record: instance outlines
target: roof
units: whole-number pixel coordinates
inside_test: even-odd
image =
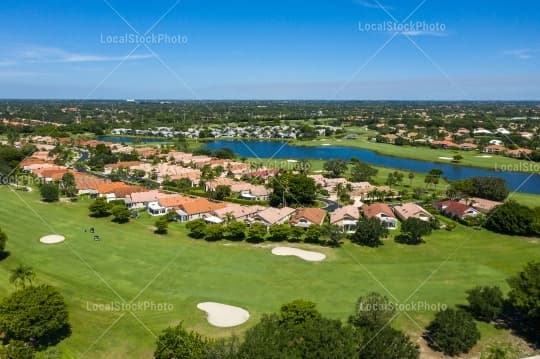
[[[292,215],[295,211],[295,209],[287,207],[280,208],[276,208],[270,207],[256,214],[256,216],[263,220],[265,222],[269,224],[274,224],[287,217]]]
[[[258,212],[262,211],[267,208],[262,206],[257,205],[249,206],[244,206],[237,204],[229,204],[225,207],[221,208],[214,211],[214,214],[219,217],[222,218],[226,217],[227,214],[229,214],[236,219],[238,219],[252,215]]]
[[[372,218],[382,213],[389,217],[395,218],[394,214],[392,210],[388,205],[381,203],[375,203],[370,205],[366,205],[362,207],[363,214],[368,218]]]
[[[295,215],[291,219],[291,223],[297,223],[300,219],[304,218],[310,222],[317,224],[322,224],[326,216],[327,212],[320,208],[301,208],[296,211]]]
[[[98,186],[102,184],[106,183],[106,181],[97,177],[90,175],[76,172],[74,173],[73,173],[76,185],[77,190],[97,190]]]
[[[424,218],[431,218],[432,216],[430,213],[420,206],[414,203],[404,203],[406,204],[395,206],[394,211],[397,216],[404,220],[412,217],[421,219]]]
[[[469,198],[468,203],[469,204],[474,208],[480,211],[481,212],[486,213],[490,211],[494,208],[498,206],[503,204],[503,202],[499,202],[480,198],[476,197],[472,197],[474,198]],[[466,204],[465,200],[463,200],[459,201]]]
[[[106,182],[108,183],[103,183],[97,186],[97,190],[100,194],[104,194],[113,193],[118,189],[127,187],[128,185],[123,182]]]
[[[350,206],[346,206],[339,208],[331,214],[330,221],[331,225],[342,220],[350,218],[357,220],[360,218],[358,208],[352,205],[348,205]]]
[[[150,190],[152,191],[136,192],[131,194],[130,197],[132,203],[136,203],[149,202],[157,201],[161,198],[163,198],[167,196],[168,195],[157,190]]]
[[[182,205],[188,202],[193,201],[194,201],[194,198],[178,195],[173,194],[171,195],[167,195],[162,197],[158,199],[159,204],[163,207],[168,208],[173,208],[178,209]]]
[[[213,202],[208,200],[204,198],[198,198],[191,201],[184,203],[180,205],[180,209],[188,215],[193,215],[205,213],[209,213],[216,210],[227,206],[227,203]]]
[[[466,204],[452,200],[448,200],[435,203],[435,207],[442,211],[442,212],[450,214],[455,216],[462,217],[466,215],[467,211],[472,210],[477,211],[473,209],[473,208]]]

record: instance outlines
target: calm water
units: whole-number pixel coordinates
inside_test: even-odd
[[[320,159],[324,160],[335,159],[349,160],[354,157],[371,164],[378,166],[425,173],[436,167],[444,171],[443,176],[451,180],[458,180],[476,176],[488,176],[505,178],[511,191],[540,194],[540,174],[531,175],[527,173],[511,172],[501,172],[493,170],[475,168],[415,160],[405,159],[383,155],[369,150],[347,147],[328,146],[314,147],[307,147],[295,146],[280,142],[266,141],[242,141],[224,140],[222,141],[214,141],[207,144],[207,148],[213,150],[226,147],[231,149],[240,156],[245,157],[273,158],[284,159]]]

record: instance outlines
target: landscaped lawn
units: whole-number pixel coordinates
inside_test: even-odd
[[[0,293],[8,294],[14,288],[8,283],[9,270],[21,263],[32,265],[39,281],[59,287],[69,306],[73,334],[59,345],[71,357],[106,358],[151,358],[155,340],[152,333],[158,333],[168,325],[183,321],[187,327],[209,336],[222,336],[242,332],[257,322],[262,313],[276,311],[282,303],[298,298],[315,301],[323,315],[344,319],[351,313],[358,296],[376,291],[403,301],[413,293],[410,302],[451,305],[465,303],[465,290],[476,285],[498,285],[507,290],[505,279],[519,270],[527,261],[540,258],[540,248],[537,240],[507,237],[460,226],[453,232],[439,231],[427,238],[427,244],[415,247],[398,245],[389,240],[382,248],[370,249],[348,244],[339,249],[312,247],[327,254],[328,260],[318,263],[308,263],[296,258],[272,256],[268,243],[259,246],[227,242],[209,243],[188,238],[183,224],[173,224],[168,235],[161,237],[153,233],[152,220],[145,215],[125,225],[112,224],[109,219],[93,219],[88,216],[88,202],[45,204],[40,201],[38,193],[14,192],[7,188],[0,187],[0,226],[9,236],[7,248],[12,255],[0,262]],[[243,307],[251,313],[251,319],[245,325],[232,329],[217,329],[207,324],[204,313],[196,309],[196,304],[204,301],[215,301]],[[136,310],[134,315],[125,311],[108,312],[96,311],[93,305],[123,301],[172,304],[172,311]],[[66,243],[48,246],[39,243],[39,237],[56,232],[66,236]],[[432,317],[433,312],[412,310],[407,313],[423,328]],[[395,324],[417,336],[422,331],[404,315],[400,315]],[[103,240],[96,242],[84,229],[94,227]],[[492,326],[482,326],[482,333],[494,333]],[[507,338],[507,332],[497,332],[500,337]]]

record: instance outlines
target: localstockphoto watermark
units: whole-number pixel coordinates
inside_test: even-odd
[[[397,303],[392,302],[380,303],[361,303],[358,308],[359,312],[387,311],[408,312],[437,312],[445,310],[448,308],[447,304],[441,303],[429,303],[425,301],[417,301],[419,302]]]
[[[372,32],[395,33],[399,33],[413,35],[425,34],[442,35],[446,34],[447,27],[444,23],[420,21],[402,23],[391,21],[385,21],[387,22],[373,23],[368,23],[358,22],[358,30],[361,32]]]
[[[170,303],[162,302],[157,303],[152,301],[141,301],[130,303],[117,301],[113,301],[108,303],[96,303],[86,302],[86,310],[90,312],[141,312],[145,311],[162,312],[170,312],[174,310],[174,305]]]
[[[189,41],[188,36],[179,34],[158,33],[144,34],[144,35],[129,33],[112,35],[114,34],[106,34],[100,33],[100,44],[109,45],[162,45],[160,44],[169,45],[186,45]]]
[[[536,162],[526,161],[525,160],[518,163],[501,163],[503,164],[496,163],[494,167],[496,171],[501,172],[521,172],[540,173],[540,163]]]

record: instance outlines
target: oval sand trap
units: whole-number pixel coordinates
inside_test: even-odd
[[[317,252],[303,250],[295,248],[287,247],[277,247],[272,250],[272,254],[280,256],[296,256],[304,260],[309,261],[323,261],[326,257],[324,254]]]
[[[241,308],[224,304],[211,302],[205,302],[197,304],[197,308],[207,313],[207,319],[209,323],[213,326],[217,327],[224,328],[232,327],[240,325],[244,323],[248,320],[250,316],[249,312]]]
[[[65,237],[60,235],[48,235],[40,238],[40,242],[44,244],[55,244],[63,242],[65,239]]]

